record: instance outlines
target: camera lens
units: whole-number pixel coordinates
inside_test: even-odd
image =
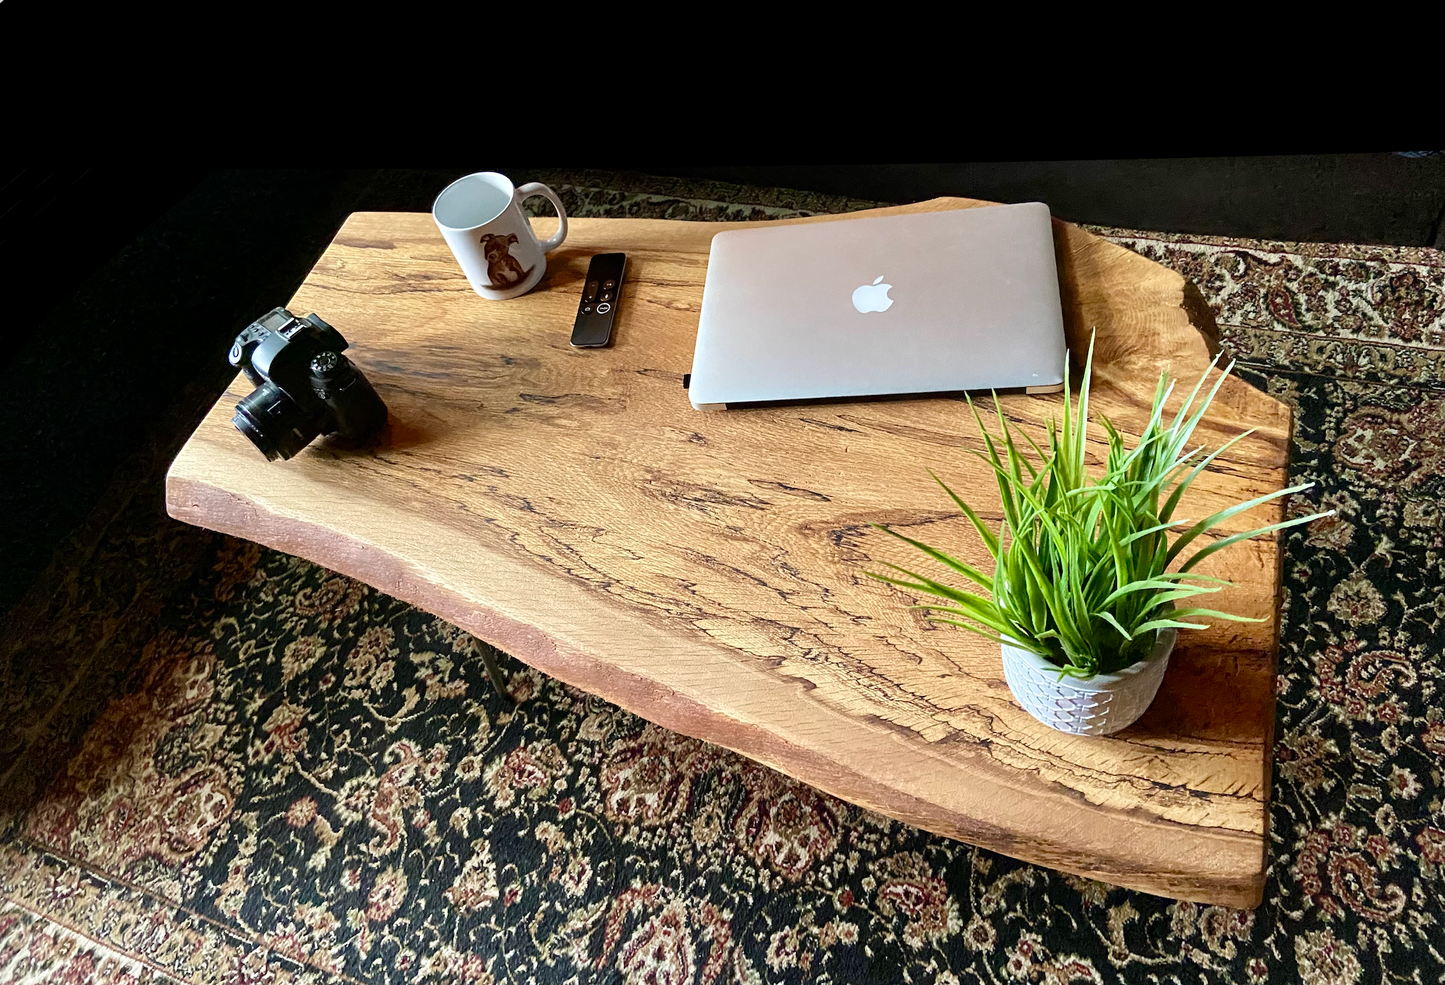
[[[282,391],[271,382],[267,382],[238,402],[232,423],[244,435],[270,460],[291,458],[300,451],[320,433],[320,423],[314,420]]]

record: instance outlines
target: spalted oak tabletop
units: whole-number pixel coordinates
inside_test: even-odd
[[[1165,896],[1246,907],[1260,902],[1264,878],[1279,571],[1276,540],[1260,537],[1214,555],[1206,571],[1235,581],[1210,604],[1264,621],[1182,633],[1159,697],[1142,721],[1111,738],[1074,738],[1036,723],[1009,696],[997,646],[953,627],[927,625],[908,605],[919,600],[863,575],[889,561],[915,567],[931,563],[868,524],[884,523],[985,567],[985,548],[925,471],[931,468],[996,522],[999,494],[970,449],[981,445],[962,399],[857,402],[699,413],[690,407],[681,379],[690,368],[711,237],[736,224],[577,218],[534,293],[502,303],[476,297],[427,214],[356,213],[350,217],[289,305],[298,315],[316,311],[340,330],[392,413],[387,433],[363,451],[318,441],[292,461],[268,464],[229,421],[248,383],[240,376],[183,448],[167,476],[170,515],[309,559],[439,615],[543,671],[676,731],[726,746],[837,796],[929,830],[1032,862]],[[1210,360],[1215,325],[1199,294],[1176,273],[1066,223],[1054,223],[1075,379],[1091,328],[1098,331],[1093,409],[1137,435],[1162,369],[1192,384]],[[1287,407],[1238,380],[1228,382],[1197,435],[1211,446],[1257,427],[1195,483],[1179,514],[1197,518],[1284,484],[1290,422]],[[623,250],[630,261],[611,348],[575,351],[567,342],[590,254]],[[1004,397],[1007,416],[1040,436],[1061,395]],[[1235,518],[1231,531],[1266,524],[1280,517],[1278,504]],[[989,203],[942,199],[879,213],[966,208]]]

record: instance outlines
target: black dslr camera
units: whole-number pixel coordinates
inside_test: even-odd
[[[387,408],[367,379],[341,352],[349,346],[346,339],[314,313],[301,320],[279,306],[246,328],[237,338],[229,353],[229,363],[243,370],[256,389],[237,404],[232,424],[271,460],[292,458],[320,434],[342,433],[343,437],[364,440],[378,433],[388,420]]]

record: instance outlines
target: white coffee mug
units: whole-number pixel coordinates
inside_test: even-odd
[[[567,235],[567,218],[559,197],[548,187],[535,181],[515,188],[507,176],[494,172],[480,172],[458,179],[440,193],[432,209],[433,218],[476,293],[485,299],[502,300],[514,298],[527,292],[539,282],[546,270],[545,253],[561,245]],[[525,199],[536,194],[547,198],[557,210],[559,225],[555,236],[539,242],[520,205]]]

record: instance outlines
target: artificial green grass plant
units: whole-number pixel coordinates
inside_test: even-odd
[[[1207,628],[1192,617],[1259,621],[1189,604],[1229,583],[1191,570],[1208,556],[1241,541],[1328,515],[1317,513],[1214,539],[1177,563],[1200,538],[1236,514],[1310,487],[1304,483],[1237,504],[1201,520],[1173,519],[1182,495],[1211,462],[1254,430],[1244,432],[1206,456],[1203,448],[1186,449],[1194,430],[1233,366],[1229,364],[1200,400],[1216,358],[1167,425],[1163,408],[1174,387],[1162,373],[1148,423],[1133,449],[1105,417],[1098,418],[1107,436],[1108,454],[1102,475],[1092,478],[1084,462],[1093,348],[1091,344],[1076,409],[1065,377],[1063,420],[1050,422],[1047,452],[1025,433],[1017,432],[1042,464],[1033,464],[993,397],[1000,435],[991,434],[970,400],[986,451],[976,452],[994,471],[1002,501],[1002,529],[996,534],[967,503],[929,472],[972,524],[995,561],[992,575],[884,526],[879,527],[990,592],[986,599],[889,563],[903,578],[869,573],[871,577],[945,601],[917,606],[933,621],[953,625],[1041,655],[1067,675],[1084,678],[1116,672],[1149,655],[1161,628]]]

